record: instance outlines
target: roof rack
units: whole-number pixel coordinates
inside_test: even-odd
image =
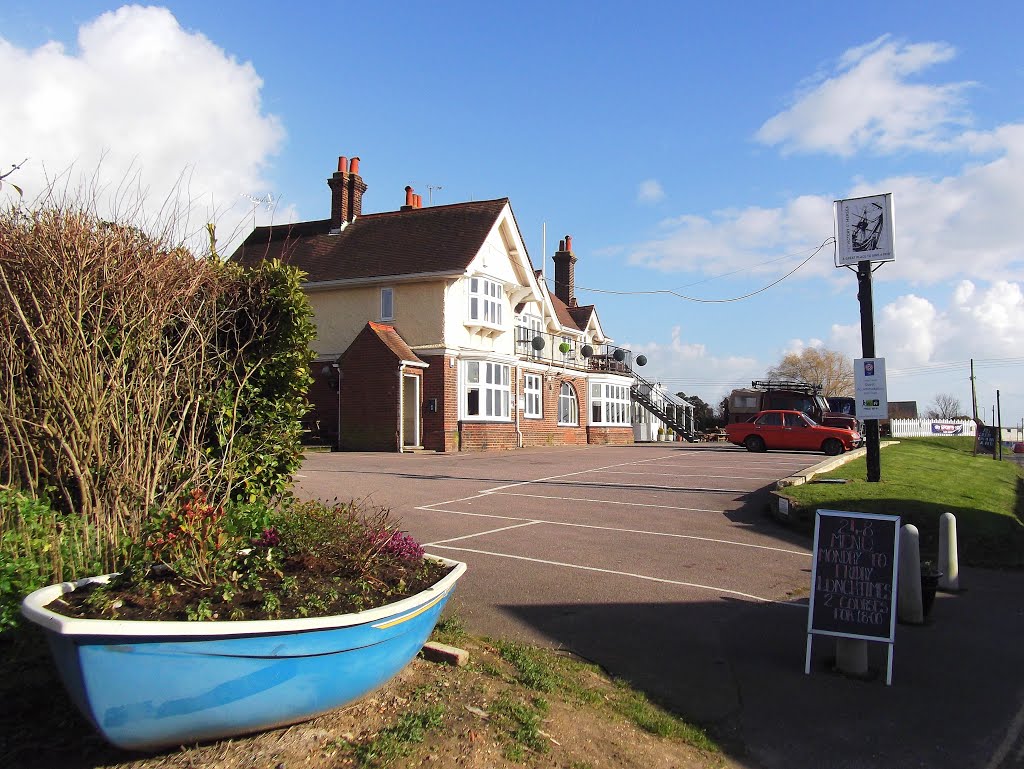
[[[788,380],[756,380],[752,382],[752,387],[756,389],[764,390],[769,392],[773,391],[784,390],[811,395],[820,395],[823,389],[821,385],[816,385],[804,382],[800,382]]]

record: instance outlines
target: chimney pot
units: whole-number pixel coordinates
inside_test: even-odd
[[[405,205],[410,207],[414,206],[414,196],[413,189],[410,185],[405,187],[406,197],[406,201]]]
[[[415,194],[414,199],[414,204],[417,209],[422,208],[422,196],[419,194]]]
[[[561,239],[559,242],[558,250],[560,251],[564,251],[566,250],[565,245],[565,240]]]
[[[565,241],[565,250],[572,252],[572,236],[566,234]]]
[[[348,159],[344,156],[339,156],[338,161],[338,166],[337,171],[340,173],[348,173]]]
[[[359,167],[360,157],[354,157],[351,159],[349,172],[354,175],[358,175],[359,171]]]

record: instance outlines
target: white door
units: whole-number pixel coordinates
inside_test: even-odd
[[[406,374],[403,378],[403,391],[402,395],[403,411],[403,446],[420,446],[420,377]]]

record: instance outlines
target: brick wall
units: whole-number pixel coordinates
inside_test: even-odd
[[[432,356],[420,355],[429,366],[423,373],[423,403],[422,407],[423,427],[422,443],[425,449],[450,452],[459,450],[457,387],[457,368],[451,364],[456,360],[450,356],[440,355]],[[429,412],[427,406],[431,399],[437,399],[437,412]]]
[[[341,357],[342,374],[341,391],[341,448],[345,450],[374,451],[398,451],[399,364],[395,354],[372,332],[365,330],[360,333]]]
[[[589,444],[608,445],[628,445],[634,443],[634,436],[632,426],[614,427],[592,426],[587,428],[587,435]]]
[[[551,376],[546,375],[542,376],[542,419],[527,418],[520,411],[520,429],[523,435],[523,447],[574,445],[587,445],[587,428],[583,426],[558,426],[558,399],[562,382],[569,382],[575,389],[580,410],[581,421],[585,422],[587,413],[587,394],[586,379],[579,377]],[[523,401],[524,396],[522,371],[517,377],[518,389],[516,396],[517,405]]]
[[[475,422],[463,421],[461,425],[461,431],[460,450],[467,451],[509,450],[518,448],[518,441],[514,423]]]

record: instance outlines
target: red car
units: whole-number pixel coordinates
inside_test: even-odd
[[[725,427],[728,439],[731,443],[744,446],[751,452],[760,452],[771,449],[821,451],[831,457],[861,446],[862,439],[860,433],[853,430],[819,425],[802,412],[793,410],[767,410],[759,412],[748,422],[730,424]]]

